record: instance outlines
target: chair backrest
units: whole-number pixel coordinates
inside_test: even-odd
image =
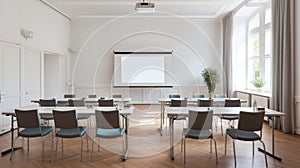
[[[211,99],[199,99],[197,102],[197,106],[200,107],[211,107],[213,104],[213,100]]]
[[[75,94],[64,94],[64,98],[75,98]]]
[[[91,94],[93,95],[88,95],[88,98],[97,98],[97,95],[95,94]]]
[[[227,107],[241,107],[241,104],[240,99],[226,99],[225,102],[224,106]]]
[[[177,94],[173,94],[169,95],[169,98],[180,98],[181,96]]]
[[[65,129],[78,128],[78,125],[76,111],[74,110],[61,111],[57,110],[53,110],[53,115],[56,129],[57,128]]]
[[[39,117],[37,109],[31,110],[21,110],[15,109],[16,119],[17,117],[17,123],[19,128],[39,128],[40,126]]]
[[[224,94],[216,94],[215,93],[214,98],[226,98],[226,95]]]
[[[190,110],[189,113],[189,129],[196,130],[210,130],[212,129],[212,125],[213,113],[210,109],[210,111],[196,111]]]
[[[98,102],[99,106],[102,107],[113,107],[114,105],[113,99],[107,99],[109,100],[103,99],[99,99]]]
[[[76,99],[78,100],[73,99],[69,99],[68,102],[70,107],[84,107],[85,105],[85,103],[83,99]]]
[[[203,94],[196,94],[192,95],[192,98],[205,98],[205,95]]]
[[[171,99],[170,107],[187,107],[187,100],[186,99],[182,100],[177,100]]]
[[[249,131],[261,131],[264,119],[265,112],[247,112],[241,111],[239,115],[238,130]]]
[[[118,110],[108,111],[103,111],[97,110],[95,111],[96,123],[96,127],[98,128],[109,129],[116,128],[120,128],[119,117],[119,112]]]
[[[120,94],[114,94],[113,93],[112,98],[122,98],[122,95]]]
[[[40,99],[39,102],[40,106],[43,107],[55,107],[56,105],[56,101],[53,97],[53,99]]]

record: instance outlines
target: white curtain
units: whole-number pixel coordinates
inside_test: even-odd
[[[272,46],[273,53],[272,58],[272,87],[271,108],[286,113],[285,117],[281,118],[280,122],[276,123],[277,127],[282,128],[284,132],[289,133],[294,133],[294,104],[293,100],[294,96],[294,46],[294,36],[295,38],[294,29],[294,0],[272,0],[272,33],[273,37]],[[281,124],[278,127],[278,123]]]
[[[232,79],[232,50],[233,30],[233,13],[231,12],[223,18],[223,88],[224,92],[228,97],[232,97],[233,90]]]

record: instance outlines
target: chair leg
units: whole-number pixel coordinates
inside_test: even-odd
[[[93,139],[92,145],[91,158],[91,163],[93,160],[93,154],[94,148],[94,144],[95,136]]]
[[[42,161],[44,161],[44,143],[45,139],[43,135],[42,140]]]
[[[217,147],[215,139],[212,138],[212,139],[214,142],[215,148],[216,160],[216,164],[218,164],[218,158],[217,151]]]
[[[186,164],[186,140],[184,136],[183,140],[184,152],[184,164]]]
[[[252,143],[252,159],[254,156],[254,140]]]
[[[226,132],[225,139],[225,154],[226,156],[227,146],[227,134]]]
[[[222,117],[221,119],[221,134],[223,137],[223,130],[222,121]]]
[[[235,140],[233,140],[233,146],[234,158],[234,162],[236,168],[236,157],[235,144]]]
[[[97,143],[98,149],[98,153],[100,150],[100,145],[99,138],[97,138],[98,144]]]
[[[56,136],[56,149],[55,153],[57,153],[58,143],[58,138]]]
[[[210,153],[212,153],[212,139],[210,139]]]
[[[88,137],[86,133],[85,137],[86,135],[87,147],[87,151],[89,152]]]
[[[182,134],[181,145],[181,153],[183,149],[183,140],[184,136],[183,138],[184,134]]]
[[[268,165],[266,153],[265,145],[263,141],[261,139],[260,141],[263,145],[265,157],[266,167],[268,167]]]
[[[12,145],[12,150],[11,148],[12,152],[11,150],[10,160],[12,160],[12,156],[14,152],[15,141],[16,141],[18,137],[17,137],[13,140]]]
[[[63,156],[64,151],[63,142],[63,138],[61,138],[61,142],[62,154]]]
[[[53,141],[54,141],[53,130],[52,133],[51,143],[50,150],[50,157],[49,161],[50,163],[52,159],[52,155]]]
[[[82,158],[83,146],[83,139],[85,138],[81,137],[81,161],[82,163]]]
[[[29,136],[27,139],[27,156],[29,153]]]

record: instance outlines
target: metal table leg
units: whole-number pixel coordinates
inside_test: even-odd
[[[122,117],[126,118],[125,119],[125,149],[126,149],[123,155],[123,160],[124,162],[127,158],[128,154],[128,116],[126,115]]]
[[[281,160],[283,159],[275,155],[275,145],[274,136],[275,130],[274,132],[275,128],[274,129],[275,125],[274,124],[276,116],[273,116],[271,117],[270,118],[272,122],[272,153],[266,151],[266,154],[271,157],[279,161],[283,161]],[[264,152],[264,150],[260,148],[257,149],[261,152]]]
[[[173,161],[174,159],[174,121],[173,116],[169,116],[169,122],[170,138],[170,156]]]
[[[11,147],[8,149],[1,152],[1,156],[3,156],[11,152],[12,152],[12,148],[13,150],[21,149],[21,147],[15,147],[13,148],[14,134],[14,116],[12,113],[11,118]]]

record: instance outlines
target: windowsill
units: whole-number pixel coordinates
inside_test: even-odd
[[[271,94],[269,93],[264,92],[260,92],[252,90],[236,90],[236,92],[239,92],[248,94],[260,96],[270,98],[271,96]]]

